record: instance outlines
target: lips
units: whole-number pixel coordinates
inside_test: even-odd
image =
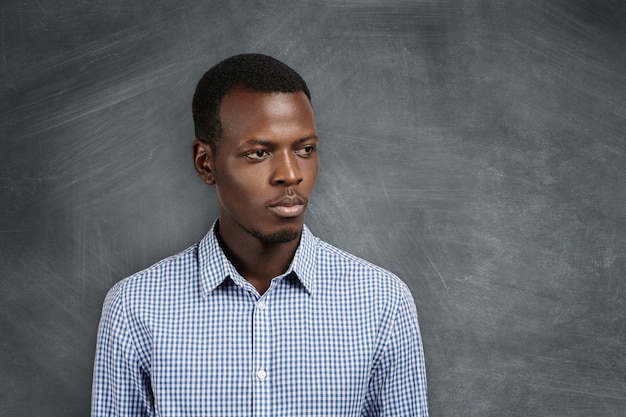
[[[307,202],[303,197],[296,195],[291,196],[285,196],[276,201],[269,204],[268,208],[275,213],[281,217],[288,218],[295,217],[299,216],[304,213]]]

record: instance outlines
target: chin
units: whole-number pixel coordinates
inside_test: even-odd
[[[254,230],[250,231],[251,234],[265,244],[272,244],[287,243],[300,238],[301,234],[301,228],[287,228],[271,232],[263,232]]]

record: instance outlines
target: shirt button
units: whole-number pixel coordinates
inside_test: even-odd
[[[267,309],[265,308],[267,307],[265,302],[261,300],[257,304],[258,309],[263,310]]]
[[[256,375],[258,379],[260,379],[262,380],[266,378],[267,374],[263,369],[259,369],[261,370],[258,370]]]

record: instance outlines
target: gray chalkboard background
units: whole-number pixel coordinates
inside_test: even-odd
[[[209,66],[237,52],[263,52],[277,57],[301,72],[312,90],[321,140],[321,172],[307,222],[313,231],[327,241],[392,270],[408,283],[418,306],[427,360],[432,416],[625,416],[626,408],[626,6],[622,0],[414,1],[43,1],[3,0],[0,9],[0,416],[88,416],[95,334],[105,292],[118,280],[201,239],[216,215],[213,193],[195,176],[189,152],[193,134],[189,103],[196,81]]]

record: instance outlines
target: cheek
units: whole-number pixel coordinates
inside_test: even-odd
[[[311,184],[311,188],[315,183],[318,175],[319,165],[316,158],[316,160],[315,161],[311,161],[311,164],[307,165],[306,170],[307,168],[306,177],[310,179],[309,183]]]
[[[238,172],[237,176],[231,176],[227,175],[219,177],[216,182],[216,190],[221,196],[221,198],[242,205],[248,202],[253,203],[257,201],[264,201],[263,196],[264,184],[263,175],[257,171],[252,171],[239,168],[230,172]]]

